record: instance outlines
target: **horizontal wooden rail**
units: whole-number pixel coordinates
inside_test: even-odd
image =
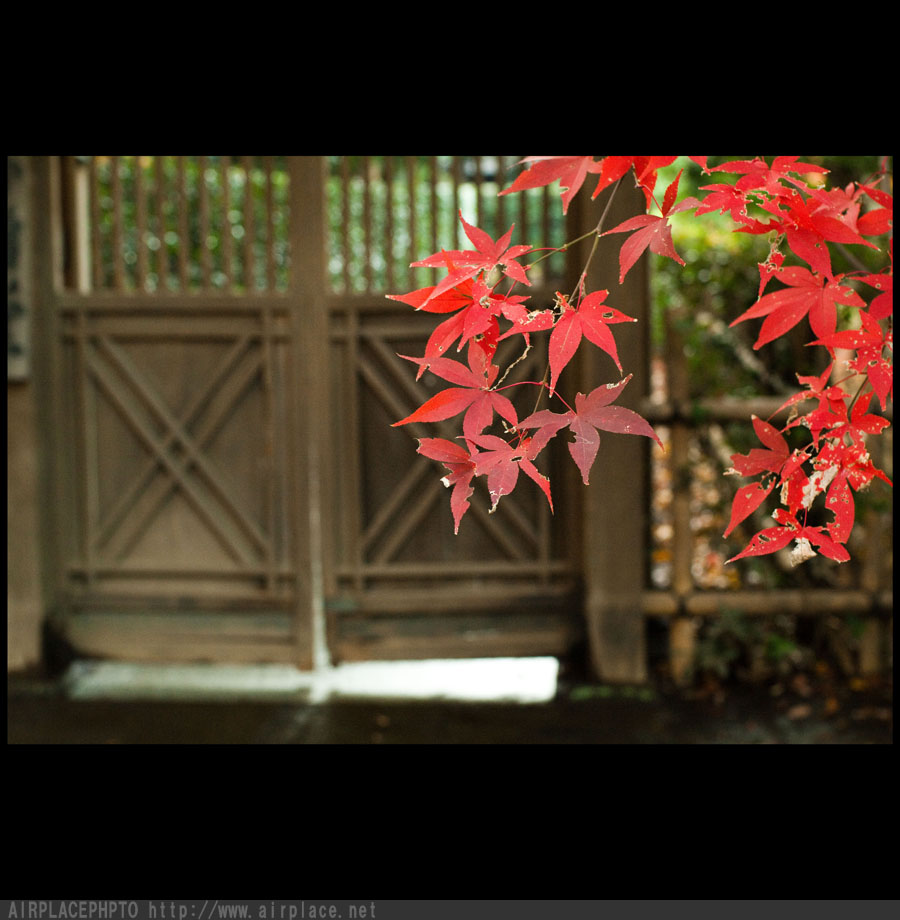
[[[745,590],[721,590],[695,591],[682,595],[667,590],[647,590],[642,597],[643,614],[650,616],[669,617],[681,615],[714,616],[725,610],[736,610],[749,615],[771,615],[778,613],[797,615],[849,615],[893,612],[893,590],[869,591],[854,589],[772,589],[759,591]]]
[[[700,426],[711,421],[737,421],[748,420],[752,414],[764,420],[776,415],[787,415],[788,409],[779,410],[788,396],[762,396],[745,398],[733,397],[715,397],[693,400],[670,400],[662,402],[655,402],[648,399],[642,402],[642,413],[651,423],[664,424],[678,421],[690,425]],[[892,402],[882,414],[892,421]]]

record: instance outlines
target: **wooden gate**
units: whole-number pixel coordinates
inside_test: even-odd
[[[416,383],[414,366],[398,355],[420,356],[437,319],[387,297],[437,282],[437,272],[409,270],[410,263],[443,248],[472,248],[460,229],[457,211],[497,238],[515,222],[514,242],[534,242],[528,238],[566,240],[558,200],[542,192],[515,200],[497,198],[497,192],[510,182],[515,157],[330,157],[323,166],[331,209],[329,263],[324,282],[324,316],[329,348],[316,355],[320,375],[329,379],[328,393],[322,392],[320,442],[325,445],[323,521],[325,588],[329,644],[334,659],[564,654],[582,631],[577,516],[552,517],[542,493],[525,482],[490,515],[487,494],[477,491],[458,535],[454,535],[448,495],[441,482],[444,468],[416,453],[416,437],[457,436],[453,425],[390,427],[446,383],[427,373]],[[536,305],[550,305],[554,291],[565,283],[566,264],[561,260],[536,277],[531,293]],[[537,346],[513,371],[520,379],[541,379],[547,356]],[[521,416],[533,410],[535,389],[523,386],[513,399]],[[561,465],[551,477],[563,505],[568,468]],[[512,362],[519,355],[508,350],[499,363]]]
[[[413,366],[398,355],[421,355],[435,320],[385,296],[433,283],[434,275],[409,264],[441,248],[467,247],[456,214],[497,237],[516,223],[514,242],[561,244],[597,222],[573,204],[566,225],[555,189],[498,198],[518,157],[46,157],[37,159],[38,340],[36,379],[43,416],[46,491],[44,565],[53,625],[79,654],[137,658],[291,662],[306,669],[318,662],[383,658],[564,654],[587,632],[595,666],[613,679],[640,680],[645,672],[641,598],[645,550],[642,483],[647,445],[608,443],[604,489],[583,487],[562,443],[546,460],[560,514],[552,516],[538,487],[526,481],[490,515],[487,496],[477,492],[458,536],[454,534],[442,469],[415,452],[415,437],[455,434],[438,426],[391,428],[443,383],[427,374],[416,383]],[[572,290],[572,264],[559,254],[531,271],[533,305],[549,305],[556,290]],[[618,349],[634,374],[633,399],[646,390],[645,353],[636,338]],[[626,284],[627,313],[646,317],[646,276],[635,270]],[[546,358],[538,345],[513,371],[522,379],[540,379]],[[566,371],[577,388],[597,385],[596,356]],[[592,287],[617,287],[613,260],[590,280]],[[521,415],[533,410],[534,387],[522,387],[514,400]],[[607,549],[614,544],[634,564],[624,567]],[[616,480],[616,469],[629,470],[627,488]]]
[[[250,157],[40,157],[38,183],[42,264],[41,319],[48,412],[45,423],[52,516],[47,528],[46,569],[54,574],[52,619],[78,653],[135,658],[282,661],[310,667],[313,660],[313,569],[309,553],[308,469],[299,434],[307,424],[302,403],[304,336],[297,330],[304,297],[289,275],[287,214],[301,227],[303,206],[284,158]]]

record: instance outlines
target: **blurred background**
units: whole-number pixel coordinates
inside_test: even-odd
[[[589,706],[695,699],[720,704],[751,686],[793,727],[815,717],[856,726],[867,718],[889,737],[892,654],[892,493],[881,483],[858,495],[850,562],[839,566],[817,556],[795,569],[783,553],[724,566],[766,522],[764,509],[723,539],[738,478],[722,476],[732,456],[756,445],[749,414],[768,417],[797,386],[795,376],[824,370],[825,350],[806,348],[807,326],[755,353],[755,324],[728,325],[755,300],[769,240],[733,232],[730,218],[675,216],[673,238],[686,266],[649,254],[619,287],[617,236],[605,238],[589,283],[610,289],[609,303],[642,321],[616,335],[625,372],[635,374],[623,401],[652,421],[667,451],[607,436],[590,487],[583,486],[562,446],[545,458],[557,513],[525,482],[490,515],[479,494],[455,537],[441,468],[416,454],[414,437],[455,435],[454,425],[389,427],[445,383],[426,373],[419,382],[401,355],[417,356],[439,320],[389,298],[436,282],[434,271],[409,264],[441,249],[470,248],[456,215],[498,237],[515,224],[512,242],[557,248],[595,226],[606,201],[583,190],[564,217],[557,186],[498,198],[520,169],[520,157],[97,157],[9,157],[8,673],[18,688],[51,685],[66,699],[272,693],[315,703],[336,696],[472,695],[480,673],[496,697],[548,703],[564,695]],[[535,309],[574,286],[590,242],[542,260],[529,274]],[[567,370],[562,386],[582,392],[619,376],[607,356],[589,353]],[[830,169],[829,186],[865,180],[877,171],[880,157],[801,157]],[[684,169],[679,193],[689,196],[710,180],[686,157],[661,172],[660,189]],[[885,255],[857,247],[835,251],[835,270],[881,269]],[[611,206],[608,228],[643,209],[642,194],[623,186]],[[509,381],[541,379],[547,348],[538,338]],[[871,443],[873,461],[892,478],[891,428]],[[532,387],[515,390],[520,415],[531,411]],[[387,690],[404,667],[411,682],[406,690]],[[521,355],[509,341],[500,357],[510,364]]]

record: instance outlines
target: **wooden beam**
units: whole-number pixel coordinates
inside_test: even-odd
[[[307,669],[327,664],[323,586],[323,481],[321,447],[327,443],[328,401],[328,320],[325,294],[327,231],[324,196],[327,158],[319,156],[287,157],[290,182],[291,248],[291,278],[289,294],[295,307],[291,313],[293,347],[291,366],[285,396],[293,417],[293,437],[290,445],[289,464],[294,471],[292,500],[297,579],[297,607],[295,625],[297,665]]]
[[[595,678],[612,683],[644,683],[648,676],[642,596],[647,574],[649,439],[606,434],[601,437],[599,454],[591,474],[591,484],[584,489],[582,550],[585,587],[585,613],[591,665]],[[607,290],[610,305],[638,319],[638,323],[614,327],[617,347],[624,372],[634,374],[619,403],[637,410],[648,391],[649,280],[646,255],[640,259],[620,286],[618,254],[624,237],[616,235],[601,239],[587,272],[586,291]],[[581,351],[579,389],[584,394],[602,384],[617,381],[620,375],[608,356],[586,342]],[[626,176],[617,186],[603,227],[607,230],[644,210],[643,196]],[[593,203],[584,195],[576,196],[570,208],[570,237],[596,227],[613,190],[609,188]],[[572,250],[572,279],[575,283],[593,242],[593,236]]]

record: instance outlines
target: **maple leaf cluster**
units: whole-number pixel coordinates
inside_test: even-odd
[[[850,559],[846,546],[854,522],[854,492],[868,487],[875,478],[892,483],[871,461],[865,438],[881,433],[890,423],[870,408],[875,397],[883,413],[892,397],[892,197],[873,181],[832,190],[806,180],[828,173],[823,167],[791,157],[731,161],[709,168],[708,157],[690,157],[706,174],[733,178],[700,187],[706,197],[677,199],[681,172],[656,200],[657,171],[678,159],[670,156],[525,157],[526,167],[500,196],[559,182],[564,214],[590,174],[598,177],[592,198],[630,174],[646,199],[646,211],[608,230],[597,227],[597,235],[629,234],[619,251],[620,284],[645,250],[684,263],[674,247],[670,217],[681,212],[730,214],[738,232],[771,235],[770,255],[760,267],[759,299],[731,324],[762,318],[756,350],[777,339],[806,319],[815,338],[808,343],[827,349],[831,361],[818,377],[797,377],[803,389],[783,403],[792,413],[782,429],[755,417],[751,421],[762,447],[732,458],[732,473],[758,480],[736,491],[725,537],[750,517],[776,489],[782,505],[771,514],[776,526],[762,528],[732,560],[771,553],[795,543],[791,561],[801,562],[819,553],[838,562]],[[608,290],[559,294],[552,309],[529,310],[526,296],[512,295],[514,284],[530,285],[522,258],[534,251],[529,245],[510,245],[514,226],[497,241],[459,216],[473,250],[444,250],[414,264],[447,270],[438,284],[392,297],[423,311],[450,315],[433,330],[422,358],[403,356],[419,366],[417,378],[427,369],[452,384],[395,424],[429,423],[463,415],[462,433],[456,442],[440,438],[420,438],[418,452],[444,465],[456,533],[474,492],[473,479],[485,475],[492,509],[517,486],[520,471],[536,483],[553,507],[549,481],[534,462],[553,437],[569,429],[568,449],[586,484],[599,449],[600,431],[647,436],[662,445],[651,426],[636,411],[614,404],[631,378],[623,372],[611,326],[635,320],[607,303]],[[501,385],[506,376],[495,362],[499,341],[521,334],[527,347],[533,333],[549,332],[549,365],[543,381],[529,381],[561,399],[567,412],[542,409],[521,420]],[[574,408],[556,392],[560,375],[585,340],[609,354],[621,379],[574,397]],[[829,245],[859,245],[888,252],[888,265],[880,272],[834,273]],[[820,495],[833,518],[823,527],[808,524],[809,509]],[[801,427],[809,431],[809,444],[792,452],[784,433]],[[839,305],[855,310],[859,320],[849,329],[838,330]],[[863,383],[853,395],[842,384],[861,376]],[[504,277],[514,283],[504,295],[496,289]],[[815,405],[802,416],[796,406],[808,401]],[[451,356],[454,344],[457,356],[466,350],[466,363]],[[503,436],[489,431],[497,419]],[[773,279],[782,287],[765,293]]]
[[[758,301],[732,321],[731,325],[762,318],[754,350],[769,344],[806,320],[814,337],[807,345],[826,348],[829,363],[818,377],[797,376],[803,389],[789,397],[772,418],[788,407],[792,411],[782,429],[754,417],[752,423],[763,448],[732,456],[733,473],[758,480],[736,491],[726,536],[751,515],[777,486],[781,505],[771,513],[776,525],[757,531],[746,548],[728,561],[775,552],[795,543],[789,559],[795,565],[819,553],[839,563],[850,559],[846,545],[854,525],[854,493],[867,488],[877,478],[892,486],[889,478],[873,464],[865,441],[888,427],[888,419],[870,410],[875,397],[883,414],[892,400],[892,195],[864,182],[830,190],[806,180],[828,173],[821,165],[800,162],[798,157],[779,156],[768,163],[763,159],[724,162],[710,171],[739,177],[732,183],[717,183],[701,188],[709,193],[695,212],[696,216],[716,210],[730,214],[738,232],[772,235],[769,257],[760,266]],[[885,251],[889,261],[882,272],[834,273],[831,244],[862,246]],[[825,526],[808,525],[810,508],[820,496],[830,517]],[[809,444],[790,452],[784,433],[800,428],[808,430]],[[839,305],[851,308],[851,328],[838,330]],[[765,293],[773,280],[782,286]],[[786,255],[801,264],[785,265]],[[812,406],[801,415],[797,406]]]
[[[554,436],[568,428],[574,438],[568,446],[586,484],[599,447],[599,431],[638,434],[658,439],[649,424],[633,410],[611,405],[631,378],[631,374],[611,386],[601,386],[587,394],[576,394],[575,407],[563,414],[542,410],[520,420],[511,399],[500,391],[519,384],[502,385],[501,368],[495,361],[498,344],[511,336],[521,336],[526,347],[535,332],[549,332],[549,382],[528,381],[555,395],[559,377],[585,339],[608,354],[622,374],[617,347],[611,327],[635,319],[606,303],[607,291],[578,292],[575,299],[558,292],[553,308],[529,310],[526,297],[497,290],[504,278],[530,287],[526,266],[518,260],[533,250],[527,245],[510,246],[514,226],[495,242],[485,231],[469,224],[460,214],[461,224],[474,249],[442,251],[413,264],[446,269],[446,274],[437,284],[391,297],[422,311],[451,314],[432,331],[422,357],[400,355],[418,366],[417,379],[427,370],[450,384],[393,426],[436,422],[462,415],[462,434],[456,442],[441,438],[419,438],[418,452],[444,465],[448,474],[442,480],[451,489],[451,507],[456,533],[469,506],[475,477],[485,476],[491,511],[517,486],[520,471],[536,483],[553,509],[550,483],[534,462]],[[495,422],[503,426],[503,436],[489,431]]]

